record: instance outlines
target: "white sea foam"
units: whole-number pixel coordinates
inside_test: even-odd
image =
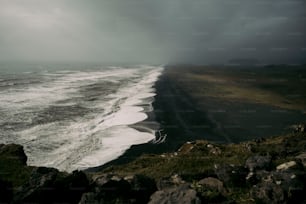
[[[125,75],[125,77],[129,77],[135,75],[135,70],[129,69],[122,69],[118,70],[97,72],[67,72],[70,74],[63,75],[62,73],[44,74],[47,76],[52,76],[56,75],[60,78],[51,82],[40,84],[36,86],[32,86],[25,89],[13,89],[7,90],[0,92],[2,98],[0,101],[0,106],[14,109],[18,111],[22,109],[34,107],[46,107],[58,101],[64,100],[69,98],[73,94],[77,92],[79,87],[83,85],[89,84],[94,81],[105,79],[107,80],[107,77],[113,77]]]
[[[89,103],[87,108],[95,109],[99,111],[67,120],[50,122],[45,124],[38,124],[14,133],[14,138],[1,138],[0,142],[5,142],[12,141],[24,145],[27,156],[29,165],[54,167],[61,170],[70,171],[77,169],[82,169],[101,165],[116,158],[124,153],[131,145],[145,143],[155,138],[154,131],[150,132],[141,132],[128,126],[139,122],[145,120],[147,116],[142,105],[146,105],[151,106],[152,101],[150,98],[155,97],[155,91],[152,87],[161,73],[162,67],[155,67],[143,66],[140,68],[115,68],[106,70],[86,72],[79,71],[75,72],[59,72],[45,74],[56,79],[38,86],[27,87],[23,90],[8,91],[0,93],[0,95],[5,96],[0,99],[0,105],[4,105],[8,110],[13,110],[17,113],[21,113],[26,111],[42,109],[55,104],[68,107],[73,104],[73,98],[79,95],[79,88],[86,85],[98,83],[100,81],[115,81],[119,83],[125,82],[118,89],[107,96],[106,99],[95,102]],[[69,98],[68,102],[60,102]]]

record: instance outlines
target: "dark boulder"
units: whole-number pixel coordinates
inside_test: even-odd
[[[131,187],[128,181],[126,181],[122,178],[117,176],[105,174],[106,175],[102,175],[95,179],[94,186],[94,190],[95,196],[94,196],[98,201],[109,202],[115,201],[117,202],[121,201],[125,201],[128,196],[130,195],[131,191]]]
[[[148,177],[141,175],[135,175],[131,181],[130,179],[131,191],[131,195],[137,202],[138,203],[146,203],[149,201],[150,197],[157,189],[156,184],[154,180]]]
[[[215,173],[220,180],[228,187],[243,187],[247,184],[246,183],[245,179],[247,175],[247,171],[244,167],[240,166],[230,165],[224,164],[222,165],[216,165],[215,172]]]
[[[149,204],[165,204],[172,203],[191,204],[197,204],[201,203],[196,191],[190,188],[188,184],[181,184],[183,185],[162,190],[156,192],[151,196]]]
[[[207,177],[209,178],[205,178],[199,181],[198,184],[206,188],[210,189],[215,190],[223,194],[226,194],[226,190],[223,185],[223,182],[218,179],[211,177]]]
[[[31,174],[28,182],[17,189],[17,192],[15,193],[14,200],[20,202],[35,202],[42,201],[45,199],[49,199],[49,195],[45,195],[48,194],[54,189],[50,189],[50,188],[58,173],[58,170],[51,168],[41,167],[37,167],[39,168],[34,168]]]
[[[122,179],[118,181],[114,180],[111,180],[99,187],[99,196],[105,200],[106,202],[111,201],[119,200],[124,201],[126,200],[126,202],[131,194],[131,188],[130,184],[126,181]]]
[[[285,195],[283,189],[278,185],[270,181],[266,182],[263,182],[257,185],[252,188],[250,193],[253,198],[256,202],[257,203],[268,203],[275,204],[286,203]]]
[[[305,171],[293,170],[289,171],[283,172],[272,172],[271,174],[274,182],[282,188],[284,193],[286,196],[287,202],[296,203],[298,203],[302,201],[305,201],[305,194],[306,192],[305,187],[305,182],[306,182],[305,178],[306,174]]]
[[[200,196],[203,203],[220,203],[225,201],[226,199],[227,191],[223,185],[223,182],[218,179],[211,177],[207,177],[209,178],[205,178],[196,183],[196,184],[195,188],[198,193]]]
[[[55,195],[57,203],[58,202],[77,203],[80,201],[82,194],[88,191],[89,187],[89,182],[84,172],[80,171],[73,171],[70,175],[65,175],[59,174],[54,182],[54,185],[52,186],[55,190]]]
[[[305,171],[295,169],[284,171],[275,171],[267,173],[262,174],[261,181],[259,182],[251,188],[251,194],[256,201],[266,203],[300,203],[305,201]],[[257,176],[258,178],[260,176],[258,173]]]
[[[248,158],[245,163],[245,167],[249,169],[249,171],[262,170],[262,169],[267,170],[271,167],[271,156],[264,156],[256,155]]]

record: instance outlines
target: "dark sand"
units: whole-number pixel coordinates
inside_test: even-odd
[[[180,80],[184,80],[184,74],[190,69],[185,69],[173,72],[173,68],[166,68],[163,74],[157,82],[155,86],[157,94],[153,103],[154,112],[149,114],[149,118],[145,121],[134,126],[136,128],[140,130],[142,126],[147,126],[155,128],[159,126],[154,121],[158,121],[162,130],[163,128],[167,135],[165,142],[160,144],[149,143],[133,146],[117,159],[99,167],[88,169],[88,171],[95,171],[108,166],[126,163],[132,161],[143,154],[155,154],[175,151],[183,144],[188,141],[201,140],[207,140],[218,143],[234,143],[282,134],[289,131],[287,126],[306,120],[306,115],[297,110],[290,110],[265,104],[253,103],[249,101],[235,101],[221,100],[220,98],[211,96],[202,96],[200,100],[189,93],[184,84],[179,82],[177,75],[181,76]],[[192,86],[199,86],[197,81],[187,81]]]

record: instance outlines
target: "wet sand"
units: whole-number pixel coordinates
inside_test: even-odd
[[[250,100],[229,100],[211,95],[199,94],[201,93],[189,88],[203,86],[200,82],[206,79],[196,80],[190,80],[190,78],[186,78],[187,74],[194,71],[186,66],[181,68],[171,67],[167,67],[155,86],[157,94],[153,103],[154,112],[149,113],[149,118],[145,121],[138,124],[134,125],[137,129],[145,131],[141,126],[145,126],[158,127],[158,124],[154,123],[155,120],[159,123],[160,127],[167,136],[163,143],[156,144],[152,142],[133,146],[117,159],[110,162],[100,167],[92,168],[87,171],[95,171],[108,166],[120,164],[132,161],[143,154],[156,154],[175,151],[183,144],[188,141],[201,140],[206,140],[218,143],[235,143],[282,134],[289,131],[288,126],[302,121],[306,121],[306,115],[300,110],[294,110],[280,107],[270,104],[263,104]],[[206,73],[207,69],[195,69],[200,73]],[[238,78],[240,70],[236,70]]]

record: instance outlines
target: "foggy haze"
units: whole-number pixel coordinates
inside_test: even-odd
[[[48,0],[0,0],[0,61],[16,60],[43,61],[87,61],[127,63],[153,63],[157,64],[178,63],[225,63],[232,59],[241,58],[256,59],[264,63],[306,63],[306,2],[302,0],[268,0],[264,1],[244,0],[139,0]]]

